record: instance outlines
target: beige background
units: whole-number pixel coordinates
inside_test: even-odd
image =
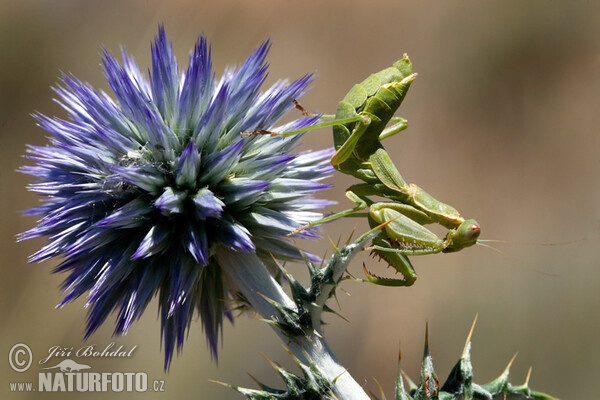
[[[331,112],[350,86],[408,53],[419,74],[400,113],[410,121],[410,129],[385,144],[403,176],[481,223],[484,238],[531,242],[579,241],[573,244],[549,247],[498,244],[516,260],[477,246],[455,254],[412,258],[420,279],[410,289],[392,289],[347,282],[342,285],[352,296],[339,292],[340,311],[350,322],[331,316],[325,333],[339,358],[357,380],[375,392],[375,376],[391,398],[399,340],[403,350],[403,368],[417,379],[426,320],[430,326],[430,340],[440,378],[445,378],[460,352],[473,317],[479,313],[472,354],[477,382],[486,382],[500,373],[514,352],[520,352],[513,369],[515,383],[520,383],[533,364],[532,386],[564,399],[597,399],[600,348],[599,181],[600,6],[592,1],[525,0],[408,2],[404,1],[69,1],[0,1],[0,192],[1,209],[0,248],[0,355],[0,398],[126,398],[126,394],[45,395],[8,393],[8,382],[35,380],[37,367],[20,375],[10,369],[6,360],[10,346],[21,341],[29,344],[38,360],[53,345],[81,348],[85,317],[82,300],[58,311],[53,308],[61,297],[58,286],[63,278],[49,273],[56,262],[28,265],[25,258],[44,243],[40,240],[15,244],[14,235],[33,226],[34,218],[20,218],[18,211],[38,204],[35,196],[24,189],[29,177],[13,172],[22,164],[26,143],[45,144],[47,139],[28,114],[35,110],[64,117],[49,88],[61,71],[68,71],[98,87],[107,89],[98,63],[102,45],[117,53],[122,43],[143,67],[149,60],[149,44],[162,20],[182,65],[198,34],[205,33],[210,41],[218,74],[228,63],[241,63],[257,44],[269,37],[273,40],[269,83],[280,77],[294,78],[313,70],[319,75],[312,91],[301,100],[307,109]],[[218,367],[210,360],[199,321],[193,324],[182,355],[174,360],[170,373],[164,375],[155,302],[126,337],[112,339],[112,320],[87,342],[105,346],[113,340],[128,347],[139,346],[131,360],[90,360],[95,371],[146,371],[152,379],[164,379],[166,392],[149,398],[242,398],[208,379],[255,387],[247,372],[278,388],[282,384],[260,354],[287,365],[291,364],[272,331],[256,319],[241,317],[234,326],[226,325]],[[342,192],[354,179],[335,175],[336,188],[326,194],[340,202],[332,211],[349,205]],[[329,224],[325,231],[335,239],[356,224],[359,231],[366,228],[358,219]],[[306,148],[317,149],[332,145],[329,131],[306,135]],[[326,250],[326,241],[302,245],[320,254]],[[382,274],[391,273],[364,256],[372,270]],[[361,256],[350,269],[360,275]]]

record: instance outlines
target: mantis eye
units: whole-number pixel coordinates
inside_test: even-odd
[[[468,226],[467,231],[467,236],[468,236],[470,240],[476,240],[479,236],[481,232],[481,230],[480,226],[476,223],[473,223]]]
[[[462,223],[457,230],[456,234],[456,238],[460,243],[471,245],[475,243],[481,232],[481,229],[479,225],[475,220],[471,219],[472,220],[467,220]]]

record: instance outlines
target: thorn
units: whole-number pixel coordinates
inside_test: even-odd
[[[300,361],[299,360],[289,349],[289,348],[282,344],[283,349],[290,355],[292,359],[296,360]]]
[[[400,367],[401,359],[401,342],[399,339],[398,350],[398,364]]]
[[[346,370],[345,368],[343,372],[342,372],[333,379],[333,383],[336,383],[339,377],[340,377],[344,374],[348,372],[347,368]]]
[[[428,339],[428,321],[426,321],[426,327],[425,338],[424,357],[430,356],[429,344]]]
[[[524,386],[528,387],[530,378],[532,371],[532,366],[530,366],[527,374],[525,382],[523,386]]]
[[[511,359],[502,374],[502,375],[506,374],[507,376],[512,365],[518,354],[518,352],[516,352]]]
[[[342,315],[326,305],[324,305],[323,310],[327,312],[329,312],[337,316],[343,320],[349,323],[350,323],[350,321]]]
[[[516,352],[510,361],[506,368],[506,370],[509,370],[512,365],[512,364],[516,358],[518,354],[518,352]]]
[[[341,309],[341,306],[339,302],[339,299],[338,299],[336,291],[333,291],[333,296],[339,309]],[[342,290],[344,289],[339,288]],[[347,294],[347,291],[346,292]]]
[[[382,397],[382,400],[386,400],[386,397],[383,391],[382,387],[376,378],[373,378],[377,385],[379,389],[380,393]]]
[[[209,382],[214,383],[230,388],[234,388],[233,386],[224,382],[219,381],[211,379],[208,379]],[[257,382],[258,384],[258,381],[254,381]],[[252,378],[254,379],[253,376]]]
[[[272,253],[273,252],[269,252],[270,255],[273,260],[277,266],[280,270],[284,270],[283,265],[282,266],[279,262]]]
[[[260,292],[256,291],[254,292],[256,293],[264,299],[271,304],[272,304],[273,300],[268,297]]]
[[[282,367],[277,363],[273,361],[272,361],[263,354],[261,353],[258,354],[263,357],[273,368],[279,371]]]
[[[320,265],[319,264],[319,269],[322,269],[328,252],[328,250],[325,250],[325,251],[322,258]]]
[[[347,240],[345,245],[348,246],[351,242],[353,235],[355,234],[356,226],[354,226]]]
[[[246,374],[258,385],[262,387],[263,386],[261,382],[254,377],[254,376],[249,373]]]
[[[310,362],[310,359],[307,352],[306,351],[304,347],[304,345],[301,346],[302,352],[303,354],[306,359],[307,361],[308,359],[309,364],[313,365],[312,364],[312,362]]]
[[[338,240],[336,244],[336,246],[338,249],[341,241],[341,234],[338,238]]]
[[[404,379],[408,381],[410,381],[410,378],[405,371],[401,369],[400,372]]]
[[[474,331],[478,317],[478,314],[476,314],[467,338],[465,344],[463,351],[463,356],[466,354],[468,346],[471,341],[472,335]]]
[[[401,217],[399,215],[398,217],[394,218],[379,225],[372,229],[372,231],[384,229],[383,228],[386,226],[392,222],[393,222],[399,218]]]
[[[328,239],[331,245],[334,250],[334,251],[338,252],[338,248],[336,246],[333,242],[330,236],[328,234]]]

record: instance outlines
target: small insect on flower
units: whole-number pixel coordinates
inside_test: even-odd
[[[55,90],[70,118],[66,120],[35,114],[38,124],[50,134],[50,146],[28,146],[28,158],[37,162],[20,170],[37,178],[28,189],[45,197],[45,203],[24,213],[41,216],[37,226],[19,235],[19,240],[47,236],[48,244],[29,258],[36,263],[55,257],[63,257],[55,272],[67,272],[61,306],[86,293],[88,310],[86,337],[93,333],[113,311],[117,311],[115,334],[125,334],[154,296],[158,296],[165,353],[165,368],[170,364],[175,347],[180,351],[192,319],[199,313],[212,354],[216,357],[223,316],[233,318],[224,299],[237,297],[216,257],[221,248],[256,255],[268,266],[274,263],[273,259],[288,260],[302,259],[299,250],[287,240],[286,234],[324,216],[318,211],[331,203],[312,196],[329,185],[319,182],[333,172],[329,162],[333,150],[293,153],[299,138],[241,137],[240,132],[265,129],[280,131],[312,126],[319,118],[307,116],[275,128],[276,122],[292,108],[313,79],[309,74],[291,83],[280,81],[261,94],[260,87],[268,74],[265,59],[270,46],[266,41],[239,67],[227,69],[220,80],[215,80],[210,49],[202,36],[191,51],[188,69],[180,71],[162,25],[151,48],[152,66],[147,80],[131,57],[123,50],[121,64],[109,51],[103,51],[103,70],[116,99],[67,74]],[[304,238],[316,236],[315,231],[303,231]]]
[[[144,148],[143,146],[139,146],[137,150],[131,150],[126,153],[128,154],[121,155],[119,158],[119,165],[122,166],[128,166],[134,164],[138,162],[138,160],[142,160],[143,154],[142,152]]]

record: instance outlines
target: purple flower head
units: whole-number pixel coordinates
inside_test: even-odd
[[[232,319],[226,299],[237,298],[215,256],[222,247],[244,253],[253,252],[270,266],[274,260],[300,260],[301,252],[286,239],[285,234],[323,215],[317,211],[329,203],[311,196],[328,186],[318,182],[330,174],[329,150],[307,153],[292,153],[301,135],[286,138],[265,136],[240,137],[241,132],[259,130],[291,130],[315,124],[316,117],[304,117],[277,128],[275,123],[294,107],[293,100],[302,96],[313,78],[309,74],[291,83],[279,82],[263,93],[259,90],[267,74],[266,56],[270,45],[266,41],[239,67],[227,70],[219,81],[212,70],[210,50],[204,37],[200,37],[190,55],[189,66],[181,72],[162,26],[151,48],[152,64],[147,80],[131,57],[123,50],[121,63],[106,50],[103,55],[104,72],[115,99],[72,76],[65,76],[55,90],[70,118],[66,120],[35,114],[38,124],[50,134],[50,146],[28,146],[28,157],[37,163],[21,169],[37,179],[28,188],[44,197],[44,204],[26,211],[26,215],[41,215],[38,225],[20,235],[19,240],[47,236],[48,244],[29,258],[37,263],[57,256],[63,258],[56,271],[69,273],[63,284],[64,296],[60,306],[86,294],[88,311],[86,337],[93,333],[113,311],[117,311],[115,334],[125,334],[154,296],[158,296],[167,369],[176,347],[180,352],[192,319],[199,313],[212,354],[216,357],[223,316]],[[309,229],[298,236],[311,237],[316,234]]]

